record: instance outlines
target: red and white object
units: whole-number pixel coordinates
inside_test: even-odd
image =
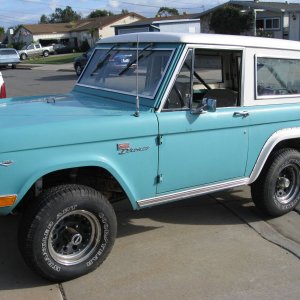
[[[1,71],[0,74],[0,98],[6,98],[6,89],[4,81],[2,75]]]

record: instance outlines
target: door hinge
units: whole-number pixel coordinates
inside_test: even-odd
[[[163,141],[163,136],[162,135],[158,135],[157,138],[157,145],[162,145]]]
[[[158,174],[160,175],[157,175],[156,180],[157,184],[162,183],[163,179],[163,175],[162,174]]]

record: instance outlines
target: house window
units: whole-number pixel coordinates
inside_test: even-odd
[[[256,28],[259,29],[264,29],[264,20],[256,20]]]
[[[264,19],[257,19],[256,22],[256,27],[257,29],[272,30],[279,30],[280,28],[280,18],[266,18]]]

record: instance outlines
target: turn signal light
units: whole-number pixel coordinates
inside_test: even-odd
[[[0,98],[6,98],[6,88],[4,83],[0,88]]]
[[[8,207],[14,205],[15,202],[17,198],[17,195],[2,195],[4,196],[0,196],[0,207]]]

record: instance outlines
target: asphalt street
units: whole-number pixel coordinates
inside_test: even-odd
[[[240,299],[300,299],[300,208],[282,217],[271,219],[264,217],[252,204],[249,187],[244,187],[138,211],[133,211],[123,202],[115,204],[118,221],[118,236],[114,247],[110,255],[100,268],[90,274],[74,280],[60,284],[52,284],[38,277],[25,265],[17,248],[17,240],[18,216],[0,217],[0,299],[29,300],[41,299],[60,300],[99,299],[103,300],[122,299],[134,300],[145,299]],[[71,65],[53,68],[42,66],[31,69],[1,70],[6,83],[8,96],[22,96],[69,92],[77,79]]]

